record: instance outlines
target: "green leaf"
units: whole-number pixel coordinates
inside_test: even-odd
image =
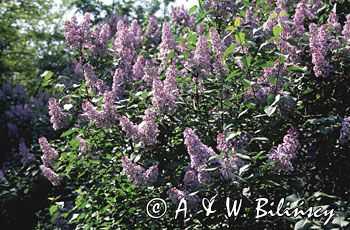
[[[58,207],[56,206],[58,205],[52,205],[49,210],[51,216],[55,211],[56,211]]]
[[[245,79],[244,78],[242,82],[243,84],[246,88],[251,86],[255,84],[255,82]]]
[[[278,38],[280,35],[282,31],[282,26],[279,24],[278,24],[274,26],[273,29],[273,33],[275,38]]]
[[[199,8],[197,7],[199,6],[195,5],[191,7],[188,12],[190,13],[188,14],[192,14]]]
[[[234,25],[235,27],[239,27],[241,23],[241,21],[239,17],[235,20]]]
[[[231,44],[225,51],[223,55],[222,59],[225,60],[227,56],[233,52],[235,50],[236,46],[235,44]]]
[[[238,43],[242,45],[244,43],[245,39],[245,34],[241,32],[239,32],[239,33],[235,35],[235,38]]]

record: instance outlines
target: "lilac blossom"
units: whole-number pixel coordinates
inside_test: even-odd
[[[145,72],[144,67],[145,69],[145,61],[143,57],[141,56],[140,55],[137,59],[136,63],[133,66],[133,81],[137,81],[141,80],[144,76]]]
[[[40,165],[40,167],[39,167],[44,176],[50,181],[53,186],[59,186],[61,183],[61,179],[53,170],[49,168],[44,166],[45,165]]]
[[[19,152],[21,156],[22,157],[21,162],[23,166],[24,167],[28,166],[31,163],[35,161],[35,158],[33,154],[31,153],[30,152],[25,143],[23,139],[21,139],[19,143]]]
[[[56,160],[57,159],[59,154],[58,154],[57,150],[56,150],[52,147],[50,145],[45,137],[41,137],[40,136],[39,141],[40,148],[43,154],[41,157],[42,162],[47,166],[55,167],[54,166],[54,160]]]
[[[108,24],[104,24],[101,29],[100,26],[95,26],[92,33],[91,34],[91,41],[88,47],[93,54],[96,55],[102,55],[106,53],[107,49],[107,44],[110,37],[110,29]]]
[[[125,116],[120,116],[119,121],[123,131],[126,132],[126,136],[131,139],[132,139],[134,143],[141,143],[144,145],[153,145],[156,141],[156,139],[159,133],[158,127],[156,123],[156,115],[153,109],[147,109],[143,118],[143,121],[138,125],[136,125],[132,122]]]
[[[220,171],[222,175],[226,180],[235,178],[234,177],[234,170],[238,167],[242,166],[245,162],[243,160],[236,156],[230,156],[230,153],[234,153],[241,150],[247,143],[247,142],[249,138],[246,133],[242,136],[242,140],[237,140],[235,137],[235,141],[227,142],[225,134],[221,133],[220,132],[217,136],[217,149],[221,152],[219,153],[224,154],[223,158],[219,158],[218,160],[221,166]]]
[[[87,152],[89,147],[88,142],[88,141],[83,138],[82,135],[77,135],[79,136],[76,136],[77,141],[78,139],[79,145],[79,152],[81,153],[85,153]]]
[[[330,69],[330,65],[327,59],[326,58],[326,54],[328,50],[327,42],[328,38],[327,29],[326,25],[324,25],[317,29],[317,25],[313,23],[311,23],[309,27],[311,34],[311,36],[309,44],[312,57],[312,63],[314,64],[314,68],[313,69],[316,76],[319,77],[328,75],[329,69]]]
[[[151,167],[146,170],[141,166],[134,163],[127,157],[123,156],[121,160],[122,162],[123,172],[128,178],[132,182],[137,185],[149,185],[153,184],[157,181],[158,177],[158,169],[156,165],[151,166]]]
[[[299,144],[298,135],[299,137],[298,131],[296,128],[292,127],[288,130],[287,136],[286,134],[283,139],[283,143],[279,144],[277,148],[272,148],[268,154],[268,158],[270,162],[275,162],[279,168],[286,171],[290,171],[293,170],[293,166],[291,161],[296,157]]]
[[[121,64],[124,69],[126,68],[130,68],[131,63],[133,63],[136,57],[136,53],[134,41],[134,35],[131,33],[127,24],[121,20],[119,20],[117,25],[117,29],[116,38],[113,45],[116,52],[117,57],[120,61],[120,66]]]
[[[116,68],[116,69],[113,76],[112,90],[113,94],[116,98],[118,98],[122,96],[124,91],[123,88],[124,88],[123,86],[126,78],[126,74],[124,70],[120,68]]]
[[[187,151],[190,156],[191,160],[191,165],[190,163],[191,168],[195,169],[199,169],[204,168],[206,164],[210,157],[212,157],[216,155],[212,148],[208,147],[201,142],[201,141],[191,128],[186,128],[184,132],[184,142],[187,147]]]
[[[87,63],[84,67],[84,76],[86,81],[86,85],[88,88],[88,92],[91,93],[103,94],[104,92],[108,90],[108,86],[106,85],[104,81],[98,78],[93,70],[93,69],[92,65],[88,64]]]
[[[344,144],[348,143],[348,142],[350,138],[350,115],[349,117],[345,117],[342,122],[341,125],[339,141],[340,141],[340,144]]]
[[[90,13],[85,13],[81,25],[78,24],[76,16],[73,16],[70,21],[65,22],[64,31],[65,39],[71,48],[76,49],[81,49],[89,46],[91,41],[90,42],[91,37],[89,28],[90,26]]]
[[[158,68],[152,60],[146,60],[144,69],[144,73],[143,80],[146,84],[147,85],[152,85],[153,81],[158,75]]]
[[[173,50],[176,48],[176,43],[173,36],[172,32],[168,23],[166,22],[163,23],[162,32],[162,37],[161,42],[159,46],[160,51],[159,49],[158,57],[162,62],[162,64],[165,64],[167,59],[167,55]]]
[[[109,91],[106,91],[103,95],[103,101],[102,110],[98,111],[95,106],[92,105],[89,101],[85,101],[82,106],[83,109],[85,113],[84,113],[88,118],[88,119],[94,123],[95,123],[96,127],[100,128],[104,127],[105,128],[109,128],[113,127],[114,124],[116,119],[116,107],[114,104],[114,97],[113,92]]]
[[[187,10],[182,4],[181,8],[180,6],[173,7],[172,5],[170,15],[173,22],[181,27],[182,31],[185,27],[189,27],[191,29],[193,29],[195,26],[195,18],[192,16],[190,16]]]
[[[135,47],[139,46],[141,44],[142,40],[142,32],[141,27],[135,18],[131,23],[129,30],[129,33],[133,35],[133,39]]]
[[[308,6],[305,1],[300,1],[302,2],[298,3],[297,7],[294,14],[293,19],[294,27],[299,35],[301,35],[302,32],[305,31],[304,22],[306,18],[310,20],[314,19],[316,17],[309,7]]]
[[[153,95],[152,102],[157,108],[160,114],[167,113],[165,112],[170,112],[170,113],[175,111],[177,107],[177,103],[179,98],[179,94],[177,89],[178,85],[177,81],[176,80],[177,72],[174,66],[172,64],[168,69],[166,73],[166,78],[163,83],[159,78],[154,78],[153,81],[153,86],[152,93]]]
[[[183,197],[189,204],[193,204],[199,202],[200,199],[199,199],[198,195],[190,195],[187,191],[183,191],[178,189],[174,187],[167,192],[169,196],[173,203],[178,204]]]
[[[350,15],[349,13],[346,17],[346,21],[344,26],[343,29],[342,33],[344,37],[345,42],[350,42]]]
[[[205,183],[206,184],[210,183],[211,179],[209,173],[205,169],[210,158],[216,156],[216,154],[213,149],[206,146],[201,141],[191,128],[186,128],[184,132],[184,142],[187,147],[187,151],[190,156],[191,162],[186,171],[184,181],[185,185],[191,188],[196,189],[203,187]]]
[[[160,29],[158,25],[158,21],[156,17],[154,16],[152,16],[149,21],[146,28],[145,35],[146,38],[151,41],[156,45],[158,45],[160,41]]]
[[[64,128],[68,125],[68,115],[67,113],[62,111],[62,110],[59,106],[55,98],[50,98],[48,102],[49,113],[50,117],[50,122],[52,123],[53,127],[54,130],[58,130]]]
[[[206,10],[210,10],[211,12],[211,16],[215,18],[227,19],[237,6],[237,4],[235,1],[229,0],[207,0],[204,5],[204,9]]]
[[[204,34],[200,34],[198,40],[196,44],[196,48],[192,59],[189,64],[191,68],[195,68],[198,73],[199,73],[199,77],[203,77],[207,75],[211,71],[210,54],[208,44]]]
[[[332,13],[331,11],[327,20],[328,25],[335,33],[339,33],[341,30],[341,25],[338,21],[338,19],[336,13],[332,11]]]
[[[213,72],[216,74],[220,73],[223,74],[227,73],[228,70],[227,69],[224,65],[222,60],[222,56],[224,52],[225,48],[223,43],[220,38],[220,36],[216,29],[217,28],[212,27],[209,31],[210,31],[210,35],[212,47],[212,51],[214,54]]]

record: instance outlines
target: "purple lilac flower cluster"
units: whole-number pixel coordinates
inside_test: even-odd
[[[174,7],[172,5],[170,15],[173,22],[178,25],[182,28],[182,31],[185,27],[189,27],[190,29],[194,29],[195,25],[195,19],[194,17],[189,15],[188,11],[182,4],[181,8],[180,6]]]
[[[158,177],[158,168],[155,164],[146,170],[141,166],[134,163],[127,157],[123,156],[121,159],[122,162],[123,172],[128,178],[130,180],[135,184],[138,185],[149,185],[153,184],[157,181]]]
[[[42,162],[47,166],[55,167],[54,166],[54,161],[58,158],[58,154],[57,150],[56,150],[52,147],[50,145],[45,137],[41,137],[40,136],[39,141],[40,148],[43,154],[41,157]]]
[[[235,178],[234,177],[234,169],[241,166],[245,163],[243,160],[236,156],[231,156],[228,154],[232,153],[236,153],[241,150],[248,141],[249,137],[245,135],[243,135],[242,141],[237,140],[232,142],[228,142],[224,133],[219,133],[217,136],[217,148],[224,156],[223,158],[219,158],[218,160],[221,166],[220,171],[222,175],[226,180]]]
[[[88,64],[87,63],[84,67],[84,76],[86,81],[86,85],[88,88],[88,92],[91,93],[102,94],[106,91],[110,89],[109,88],[105,83],[105,82],[97,77],[93,69],[92,65]]]
[[[91,37],[90,26],[90,13],[85,13],[81,24],[79,26],[76,16],[73,16],[70,21],[66,21],[64,28],[64,33],[65,39],[69,46],[74,49],[78,49],[80,50],[89,46]]]
[[[221,39],[219,34],[215,27],[211,27],[209,31],[210,32],[210,36],[212,48],[212,51],[214,55],[213,69],[213,73],[218,74],[223,74],[227,73],[228,69],[224,66],[222,59],[223,54],[225,50],[225,46]]]
[[[276,61],[273,67],[268,67],[264,68],[264,73],[262,77],[258,78],[257,82],[248,91],[244,96],[245,99],[254,98],[256,102],[262,102],[266,101],[268,95],[272,93],[277,93],[281,91],[283,87],[283,82],[282,77],[287,75],[287,71],[284,69],[284,65],[280,62]],[[272,78],[276,80],[276,84],[274,85],[269,82],[269,78]]]
[[[77,141],[78,139],[79,145],[79,152],[81,153],[85,153],[87,152],[89,148],[88,141],[83,138],[82,135],[77,135],[79,136],[76,136]]]
[[[162,64],[165,64],[167,61],[167,55],[176,48],[176,43],[171,30],[170,25],[166,22],[163,23],[162,31],[161,44],[160,42],[159,49],[158,58],[160,59]]]
[[[21,156],[22,157],[21,162],[23,166],[24,167],[28,166],[31,163],[35,161],[35,158],[33,154],[31,153],[30,152],[25,143],[23,139],[21,139],[19,143],[19,152]]]
[[[311,36],[309,44],[312,57],[312,62],[314,65],[314,69],[313,67],[314,72],[317,77],[326,76],[328,75],[330,69],[330,65],[328,59],[327,61],[326,56],[328,49],[328,41],[327,25],[322,25],[319,29],[316,24],[312,23],[309,25],[309,29],[311,33]]]
[[[50,117],[50,121],[53,126],[54,131],[55,130],[58,130],[64,128],[68,125],[68,115],[67,113],[62,111],[62,110],[59,106],[56,99],[54,98],[50,98],[48,102],[49,113]]]
[[[339,140],[341,144],[347,144],[350,139],[350,115],[349,117],[345,117],[342,122],[341,124],[340,135]]]
[[[170,189],[169,188],[168,195],[172,201],[172,202],[176,204],[179,203],[182,198],[184,198],[185,199],[187,203],[192,204],[199,202],[200,200],[198,196],[199,195],[190,195],[187,191],[183,191],[178,189],[175,187],[174,187]]]
[[[237,1],[227,0],[207,0],[204,5],[204,7],[207,11],[211,11],[211,16],[215,18],[220,18],[225,19],[229,17],[231,12],[238,6],[236,2]]]
[[[103,94],[103,100],[102,111],[98,111],[95,106],[92,105],[90,101],[85,101],[82,106],[83,109],[85,113],[84,113],[88,118],[88,119],[94,123],[95,123],[96,127],[101,128],[101,127],[110,128],[114,125],[116,118],[116,107],[114,104],[114,96],[112,92],[108,91]]]
[[[156,139],[159,133],[158,126],[156,123],[156,114],[154,110],[152,109],[147,109],[143,118],[143,121],[138,125],[136,125],[125,116],[121,116],[119,119],[122,130],[127,133],[126,134],[128,138],[132,139],[134,143],[141,143],[146,146],[147,145],[152,145],[156,143]]]
[[[315,18],[316,17],[314,13],[312,12],[311,8],[307,5],[306,1],[301,1],[297,6],[295,13],[293,17],[294,28],[296,29],[296,33],[299,35],[301,35],[305,30],[304,23],[305,19],[307,19],[311,20]]]
[[[184,142],[187,147],[187,151],[190,157],[191,161],[190,165],[189,165],[185,174],[184,181],[185,185],[189,187],[194,189],[199,188],[204,186],[204,184],[210,183],[211,179],[210,175],[205,169],[210,158],[216,156],[216,154],[213,149],[204,145],[192,129],[186,128],[184,132]]]
[[[110,28],[108,24],[104,24],[102,27],[102,28],[98,25],[94,27],[93,31],[91,33],[91,37],[90,42],[88,45],[89,50],[95,55],[101,55],[105,54],[107,50],[107,46],[110,36]]]
[[[279,144],[277,148],[272,148],[269,153],[268,156],[269,161],[274,162],[276,163],[279,168],[286,171],[290,171],[293,170],[293,166],[291,161],[296,157],[298,146],[299,146],[299,142],[298,138],[299,134],[297,129],[293,127],[291,127],[288,131],[287,135],[284,136],[282,144]]]
[[[156,106],[160,114],[165,114],[163,113],[169,112],[171,113],[175,111],[177,107],[177,103],[179,98],[178,88],[177,90],[178,84],[176,79],[177,73],[177,72],[175,68],[172,64],[167,70],[166,74],[166,78],[164,81],[164,83],[158,78],[157,77],[153,79],[153,87],[152,92],[153,96],[152,100],[152,104]]]
[[[158,19],[154,16],[152,16],[149,20],[147,25],[146,30],[144,34],[145,37],[155,45],[158,45],[160,42],[161,37],[161,33],[160,29],[158,25]]]
[[[44,165],[40,165],[39,167],[44,176],[50,181],[53,186],[59,186],[61,183],[61,179],[53,170],[49,168]]]
[[[346,20],[347,19],[343,28],[342,34],[343,34],[345,42],[350,42],[350,14],[346,16]]]
[[[22,125],[30,124],[32,117],[32,112],[28,105],[29,104],[17,104],[19,105],[14,105],[10,107],[10,109],[5,112],[6,117],[8,121],[7,126],[9,134],[15,136],[19,134],[19,126]]]
[[[45,165],[40,165],[40,169],[45,177],[55,186],[59,186],[61,181],[60,177],[50,168],[48,167],[54,167],[55,162],[54,162],[58,157],[58,152],[52,147],[50,145],[45,137],[40,137],[39,139],[39,143],[41,150],[43,154],[41,157],[41,159],[44,164]]]

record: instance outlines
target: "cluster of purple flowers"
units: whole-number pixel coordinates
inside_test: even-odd
[[[158,57],[161,61],[163,65],[164,64],[167,62],[167,55],[176,48],[176,43],[173,36],[170,26],[167,22],[164,22],[163,24],[162,31],[161,44],[160,42],[159,49]]]
[[[299,145],[299,141],[298,138],[299,134],[297,129],[293,127],[291,127],[288,131],[287,135],[285,135],[283,139],[283,143],[279,144],[277,148],[272,148],[269,153],[268,156],[269,161],[274,162],[278,165],[279,168],[286,171],[291,170],[293,170],[293,166],[291,161],[296,157],[297,151]]]
[[[50,181],[53,186],[59,186],[61,183],[61,179],[53,170],[48,167],[47,167],[44,165],[40,165],[39,167],[44,176]]]
[[[157,108],[160,114],[163,114],[167,112],[173,112],[176,110],[179,97],[178,88],[177,90],[178,84],[176,79],[177,73],[177,72],[175,68],[172,64],[167,70],[166,74],[166,78],[164,81],[164,83],[158,78],[157,77],[153,79],[153,89],[152,91],[153,95],[152,102]]]
[[[152,166],[146,170],[141,166],[134,163],[127,157],[125,156],[124,155],[121,159],[122,162],[123,172],[128,178],[130,180],[135,184],[138,185],[149,185],[153,184],[157,181],[158,177],[158,168],[156,164]]]
[[[61,185],[60,184],[61,180],[59,176],[50,168],[48,167],[54,167],[55,163],[54,161],[58,158],[58,152],[52,147],[50,145],[45,137],[40,137],[39,139],[39,143],[41,150],[43,154],[41,157],[41,159],[44,164],[45,165],[40,165],[40,169],[45,177],[55,186]]]
[[[85,153],[87,152],[89,148],[88,141],[83,138],[82,135],[77,135],[79,136],[76,136],[77,141],[78,139],[79,145],[79,152],[81,153]]]
[[[87,48],[90,43],[91,36],[90,33],[90,13],[85,13],[82,22],[79,26],[76,16],[73,16],[70,21],[66,21],[65,24],[64,29],[64,33],[65,39],[69,46],[74,49],[78,49],[80,50],[83,48]]]
[[[188,11],[182,4],[181,8],[180,6],[174,7],[172,5],[170,15],[173,22],[178,25],[183,29],[186,27],[189,27],[190,29],[194,29],[195,25],[195,19],[194,17],[189,15]]]
[[[220,18],[224,19],[228,18],[235,8],[236,7],[238,6],[236,2],[237,1],[227,0],[207,0],[204,5],[204,8],[209,11],[211,11],[211,13],[210,15],[215,18]]]
[[[50,121],[53,126],[53,128],[54,130],[58,130],[62,128],[65,128],[68,124],[68,115],[67,113],[62,111],[62,110],[59,106],[55,98],[50,98],[48,102],[49,113],[50,117]]]
[[[153,109],[147,109],[143,118],[143,121],[138,125],[136,125],[125,116],[121,116],[119,119],[122,130],[127,133],[126,134],[128,138],[132,139],[134,143],[141,143],[146,146],[147,145],[152,145],[156,143],[156,139],[159,133],[158,126],[156,123],[156,114]]]
[[[316,24],[312,23],[309,26],[309,27],[311,34],[309,45],[312,57],[312,62],[314,65],[314,69],[313,67],[314,72],[317,77],[326,76],[328,75],[330,67],[329,61],[326,59],[326,55],[328,50],[328,44],[327,37],[328,39],[327,29],[327,25],[322,25],[319,29]]]
[[[340,135],[339,140],[341,144],[345,144],[348,143],[348,142],[350,138],[350,115],[349,117],[345,117],[342,122],[341,125]]]
[[[219,34],[215,27],[213,27],[209,29],[211,42],[212,47],[212,51],[214,55],[213,70],[214,73],[217,74],[223,74],[227,73],[228,69],[224,66],[222,59],[222,56],[225,50],[225,46],[221,39]]]
[[[158,19],[154,16],[152,16],[148,22],[144,36],[155,45],[158,45],[160,42],[161,37],[161,33],[160,29],[158,25]]]
[[[25,143],[23,139],[21,139],[19,143],[19,152],[21,156],[22,157],[21,162],[23,166],[24,167],[28,166],[31,163],[35,161],[35,158],[33,154],[31,153],[30,152]]]
[[[82,107],[85,113],[84,113],[88,118],[91,121],[99,128],[103,127],[107,128],[111,128],[114,124],[116,119],[116,107],[114,104],[114,96],[112,92],[110,91],[106,91],[103,95],[103,100],[102,111],[98,111],[96,107],[92,105],[92,103],[88,101],[84,101]]]
[[[248,133],[246,133],[242,136],[242,140],[237,139],[230,142],[228,142],[224,133],[219,133],[217,136],[217,149],[221,152],[219,153],[224,154],[224,157],[219,159],[218,160],[221,166],[220,171],[222,175],[226,180],[235,178],[234,177],[234,172],[235,168],[242,166],[245,162],[243,160],[236,156],[230,156],[230,153],[236,153],[239,151],[246,145],[250,138]]]
[[[102,94],[110,88],[105,84],[105,82],[97,77],[93,69],[92,65],[88,64],[87,63],[84,67],[84,75],[86,82],[86,86],[88,87],[88,91],[89,93],[93,93]]]
[[[174,188],[169,189],[168,194],[173,203],[177,204],[180,200],[184,198],[189,204],[193,204],[199,202],[200,200],[198,196],[199,195],[190,195],[187,191],[183,191],[176,188],[176,187],[172,187]]]
[[[17,104],[19,105],[14,105],[10,107],[10,109],[5,112],[6,117],[8,121],[7,126],[10,135],[11,135],[15,136],[19,134],[19,128],[17,128],[21,125],[29,124],[31,122],[32,116],[32,112],[28,105],[29,104]]]
[[[102,27],[102,28],[98,25],[94,27],[93,31],[91,33],[91,37],[90,42],[88,45],[89,50],[95,55],[102,55],[106,53],[107,49],[107,44],[110,37],[110,28],[108,24],[104,24]]]
[[[187,147],[187,151],[190,157],[191,161],[190,165],[189,165],[185,174],[184,181],[185,185],[189,187],[194,189],[199,188],[204,186],[204,184],[210,183],[211,179],[209,173],[205,169],[208,163],[210,158],[216,156],[216,154],[213,149],[204,145],[192,129],[186,128],[184,132],[184,142]]]
[[[343,28],[342,34],[343,34],[345,42],[350,42],[350,14],[346,16],[346,20],[347,19]]]
[[[256,84],[252,85],[251,90],[250,88],[244,96],[246,100],[253,97],[257,102],[261,102],[266,101],[268,95],[272,93],[277,93],[281,91],[283,87],[283,82],[282,77],[287,75],[287,71],[284,69],[284,65],[280,62],[276,61],[273,67],[268,67],[264,68],[264,73],[262,77],[258,78]],[[274,85],[269,82],[269,78],[272,78],[276,80],[276,84]]]
[[[301,1],[297,6],[295,13],[293,17],[294,28],[296,29],[298,35],[300,35],[305,31],[304,22],[306,18],[310,20],[314,19],[316,17],[311,8],[307,5],[306,1]]]
[[[56,150],[52,147],[50,145],[45,137],[41,137],[40,136],[39,141],[40,148],[43,154],[41,157],[42,162],[47,166],[55,167],[54,166],[54,161],[58,158],[58,154],[57,150]]]

